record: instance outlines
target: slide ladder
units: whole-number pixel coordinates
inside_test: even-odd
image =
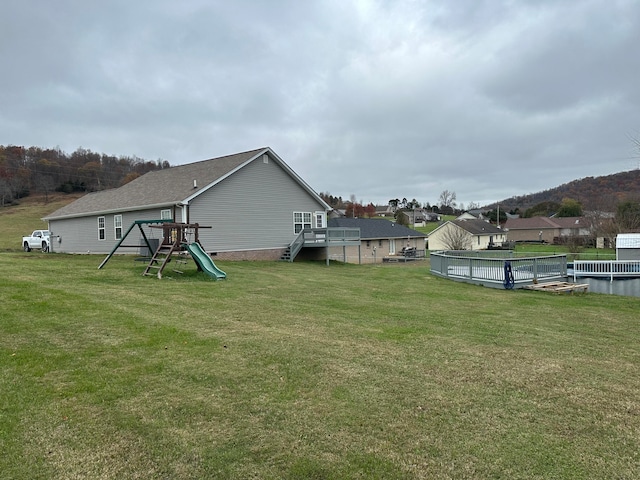
[[[156,275],[160,280],[162,277],[162,273],[164,269],[169,262],[174,251],[179,250],[179,246],[175,244],[161,244],[155,252],[142,275]],[[151,270],[158,270],[155,273]]]

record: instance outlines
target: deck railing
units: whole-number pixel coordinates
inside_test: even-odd
[[[453,252],[430,252],[431,272],[436,275],[461,281],[498,287],[504,285],[505,279],[505,265],[508,261],[513,277],[513,282],[516,287],[538,282],[565,279],[567,275],[567,266],[566,255],[553,255],[549,256],[516,258],[502,252],[497,255],[494,251],[478,252],[470,252],[457,251]]]
[[[333,228],[327,228],[305,229],[302,233],[302,240],[305,245],[314,244],[318,246],[326,246],[326,244],[341,244],[348,243],[359,244],[360,240],[360,228],[341,228],[335,227]]]
[[[640,277],[640,260],[620,260],[598,261],[582,261],[574,261],[573,266],[573,270],[574,280],[579,277],[606,277],[612,279],[626,277]]]

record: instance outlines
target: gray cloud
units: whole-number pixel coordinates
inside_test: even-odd
[[[443,189],[455,190],[460,201],[484,203],[548,188],[580,177],[610,174],[639,166],[628,135],[639,131],[639,99],[633,54],[639,42],[640,5],[622,0],[611,2],[569,0],[554,2],[434,1],[276,1],[272,2],[170,1],[107,2],[10,0],[3,5],[0,20],[0,60],[5,68],[0,81],[0,144],[57,146],[71,152],[80,146],[101,152],[162,159],[178,164],[269,145],[317,190],[377,203],[402,196],[434,203]]]

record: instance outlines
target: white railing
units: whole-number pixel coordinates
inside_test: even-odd
[[[513,286],[526,285],[544,280],[555,280],[566,279],[567,273],[567,266],[566,255],[554,255],[550,256],[517,258],[506,256],[498,259],[493,251],[468,253],[458,252],[430,252],[431,272],[440,276],[472,283],[479,283],[496,286],[505,285],[507,264],[510,269],[513,277]]]
[[[640,260],[626,260],[592,261],[576,260],[573,264],[573,272],[574,280],[579,277],[607,277],[611,279],[625,277],[640,277]]]

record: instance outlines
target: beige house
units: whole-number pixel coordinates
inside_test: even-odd
[[[585,217],[556,217],[552,218],[539,216],[528,218],[509,218],[505,224],[508,240],[516,242],[529,241],[535,241],[553,244],[554,243],[561,243],[563,239],[574,237],[588,238],[591,234],[592,221]]]
[[[345,246],[331,247],[329,251],[329,259],[339,261],[345,261],[349,263],[382,263],[385,258],[402,256],[404,249],[412,249],[417,251],[417,255],[424,257],[425,251],[425,243],[427,235],[392,221],[381,219],[333,218],[328,221],[328,228],[360,228],[360,246]]]
[[[494,246],[499,248],[506,240],[506,233],[502,230],[491,224],[483,220],[475,219],[458,219],[446,222],[428,235],[428,248],[433,251],[444,250],[484,250]]]

